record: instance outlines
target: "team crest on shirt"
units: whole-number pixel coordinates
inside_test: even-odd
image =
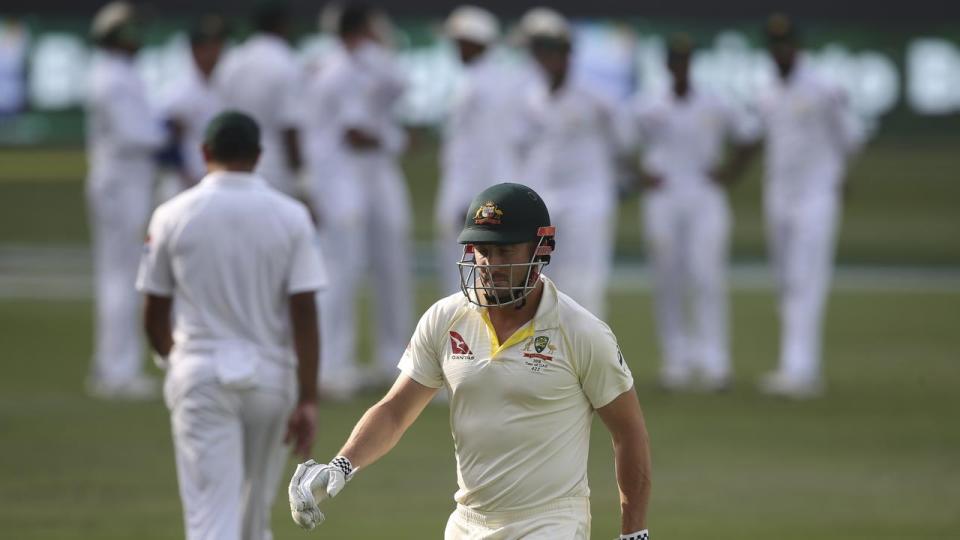
[[[474,218],[475,224],[500,224],[504,213],[494,202],[488,201],[479,207],[476,212]]]
[[[523,348],[522,356],[527,359],[524,364],[534,373],[542,373],[547,370],[549,363],[553,361],[554,357],[552,354],[545,354],[545,352],[554,353],[557,347],[550,343],[549,337],[545,335],[541,335],[529,339]]]
[[[458,360],[473,360],[475,357],[466,341],[458,332],[450,331],[449,334],[451,349],[451,359]]]

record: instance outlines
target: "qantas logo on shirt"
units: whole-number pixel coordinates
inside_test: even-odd
[[[474,355],[466,341],[458,332],[450,331],[449,333],[452,357],[454,359],[473,359]]]

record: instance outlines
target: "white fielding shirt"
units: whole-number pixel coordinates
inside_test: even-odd
[[[634,130],[644,148],[643,166],[647,172],[664,178],[666,182],[664,189],[669,192],[684,191],[709,186],[709,173],[720,164],[728,139],[740,144],[753,143],[758,137],[758,127],[749,116],[708,93],[691,90],[686,96],[680,98],[673,94],[638,99],[634,107]]]
[[[567,497],[589,497],[587,466],[592,413],[633,387],[633,379],[610,328],[560,291],[547,277],[541,276],[544,292],[533,320],[500,345],[485,310],[470,303],[461,292],[437,301],[423,316],[399,365],[402,372],[420,384],[435,388],[446,386],[450,396],[451,425],[457,461],[459,489],[454,496],[458,503],[479,512],[524,510]]]
[[[303,113],[301,92],[305,82],[303,72],[290,45],[280,37],[268,34],[259,33],[250,37],[242,45],[228,52],[215,72],[214,85],[226,108],[237,109],[250,115],[256,120],[261,130],[262,155],[258,163],[257,172],[265,177],[271,184],[287,193],[292,193],[294,188],[292,174],[287,158],[282,133],[288,129],[299,129]]]
[[[305,206],[268,186],[264,180],[254,175],[234,172],[213,172],[199,183],[157,208],[151,220],[137,283],[138,291],[174,298],[174,350],[171,354],[171,365],[175,367],[179,355],[203,354],[229,345],[230,353],[244,347],[252,356],[286,368],[295,367],[289,311],[289,295],[323,289],[328,281],[315,238],[315,232]],[[241,370],[243,366],[235,365],[216,368]]]
[[[165,117],[176,121],[185,128],[182,137],[181,150],[184,161],[184,167],[192,182],[197,182],[205,175],[206,167],[201,148],[206,127],[213,118],[224,109],[223,102],[210,81],[205,78],[193,64],[183,78],[174,86],[175,90],[165,96],[161,108]]]
[[[849,106],[845,92],[838,86],[827,81],[816,72],[802,57],[786,81],[778,79],[771,90],[761,98],[760,107],[766,147],[765,164],[767,188],[775,198],[788,202],[803,198],[838,194],[848,157],[859,149],[865,138],[863,126]]]

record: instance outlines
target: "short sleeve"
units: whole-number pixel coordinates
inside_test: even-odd
[[[604,325],[589,336],[580,336],[581,344],[578,348],[579,372],[581,387],[594,409],[598,409],[608,404],[633,386],[633,378],[628,366],[620,350],[615,337],[609,327]]]
[[[161,296],[173,296],[175,285],[169,247],[169,236],[168,227],[162,211],[158,209],[152,216],[145,241],[136,283],[137,290],[141,292]]]
[[[324,289],[327,285],[327,276],[314,228],[305,210],[301,209],[294,234],[293,249],[287,280],[287,294],[293,294]]]
[[[438,310],[436,304],[422,316],[406,349],[403,354],[398,366],[401,372],[422,385],[433,388],[440,388],[444,385],[440,354],[437,341]]]

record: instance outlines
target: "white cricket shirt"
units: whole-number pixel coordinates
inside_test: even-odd
[[[207,172],[201,148],[206,127],[213,118],[225,108],[211,81],[207,80],[195,65],[191,65],[184,77],[175,85],[173,91],[164,97],[161,108],[165,117],[176,120],[184,128],[181,151],[184,161],[184,166],[192,181],[199,181]]]
[[[475,194],[494,184],[516,179],[517,154],[510,126],[516,117],[517,95],[523,90],[514,81],[520,76],[503,61],[498,61],[495,51],[488,51],[472,63],[465,66],[453,95],[451,110],[445,126],[441,161],[442,175],[437,208],[442,213],[454,213],[458,216],[465,211]],[[438,216],[442,224],[452,221],[447,215]]]
[[[842,89],[824,79],[810,67],[805,59],[801,59],[787,80],[778,79],[771,90],[763,97],[760,104],[766,143],[765,162],[767,188],[773,196],[788,201],[803,197],[837,194],[848,156],[859,148],[864,138],[863,127],[852,112]]]
[[[89,181],[93,184],[109,185],[126,182],[151,182],[155,171],[153,153],[163,145],[165,137],[159,118],[150,108],[143,83],[135,67],[133,58],[114,52],[100,50],[94,55],[90,75],[90,90],[88,98],[86,128],[89,169]]]
[[[469,303],[461,292],[438,301],[423,316],[399,365],[402,372],[421,384],[436,388],[446,386],[450,396],[450,416],[458,469],[457,502],[479,512],[519,510],[538,506],[563,497],[588,497],[587,464],[592,413],[632,387],[633,379],[610,328],[560,291],[543,275],[544,294],[533,320],[500,345],[484,309]]]
[[[304,75],[293,50],[287,42],[280,37],[268,34],[259,33],[252,36],[240,46],[228,52],[215,74],[215,86],[227,109],[237,109],[250,115],[256,120],[261,130],[262,153],[256,172],[274,186],[287,193],[293,193],[295,179],[287,161],[282,134],[286,129],[299,128],[302,114],[301,91],[304,84]]]
[[[259,359],[290,367],[295,366],[289,317],[289,294],[320,290],[328,282],[316,242],[315,230],[303,205],[273,189],[262,179],[249,173],[215,172],[207,176],[197,185],[158,207],[152,218],[137,281],[138,291],[175,298],[174,349],[170,363],[176,364],[178,354],[205,353],[228,343],[245,347]]]
[[[644,147],[643,166],[648,173],[662,177],[665,181],[664,190],[670,192],[687,191],[710,186],[709,173],[720,164],[728,140],[743,144],[751,143],[758,138],[757,126],[747,115],[707,93],[692,90],[681,99],[673,94],[638,99],[634,107],[635,128],[640,142]]]

